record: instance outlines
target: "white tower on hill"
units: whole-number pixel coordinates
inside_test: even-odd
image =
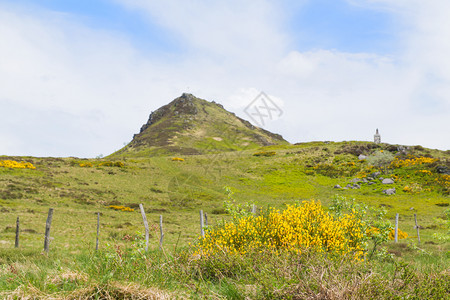
[[[376,129],[376,134],[374,136],[374,143],[378,144],[381,143],[381,137],[379,133],[378,129]]]

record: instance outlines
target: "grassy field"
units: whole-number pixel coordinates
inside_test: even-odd
[[[435,170],[449,165],[450,153],[418,147],[410,148],[409,153],[415,157],[431,157],[432,161],[396,167],[390,163],[396,150],[390,145],[372,148],[373,143],[357,142],[328,143],[316,142],[302,144],[264,147],[260,149],[187,156],[180,161],[169,157],[89,159],[67,158],[1,157],[0,161],[12,160],[30,162],[36,169],[0,167],[0,289],[5,297],[22,297],[34,295],[38,298],[63,297],[83,298],[90,293],[97,294],[99,299],[133,299],[190,297],[207,298],[284,298],[303,299],[292,282],[304,282],[313,294],[320,294],[320,286],[331,294],[323,298],[350,299],[351,288],[376,290],[364,283],[390,282],[381,298],[392,296],[396,289],[396,276],[414,275],[404,289],[414,295],[409,289],[418,281],[445,286],[438,291],[445,291],[449,285],[450,242],[448,220],[450,182]],[[400,229],[408,234],[408,238],[396,244],[391,241],[384,244],[393,258],[386,264],[386,258],[361,264],[354,268],[363,275],[354,275],[351,261],[336,265],[312,254],[310,262],[303,262],[314,276],[307,283],[304,271],[293,269],[298,258],[286,257],[285,261],[293,263],[284,267],[278,257],[267,256],[267,263],[256,276],[248,265],[252,259],[260,260],[256,254],[246,261],[230,261],[223,257],[203,262],[193,262],[179,253],[197,240],[200,233],[199,210],[206,212],[211,226],[231,218],[224,210],[224,201],[233,201],[237,204],[254,203],[260,208],[273,207],[281,209],[300,200],[317,199],[327,206],[336,195],[388,211],[385,217],[393,223],[396,212],[400,214]],[[141,243],[144,230],[138,206],[140,202],[144,205],[151,228],[150,252],[143,256],[135,251]],[[54,208],[49,255],[42,254],[46,217],[49,208]],[[362,181],[376,171],[380,177],[395,179],[395,184],[385,185],[376,177],[371,185]],[[162,214],[164,227],[164,251],[159,251],[159,218]],[[20,218],[20,249],[14,249],[16,217]],[[100,215],[100,251],[95,253],[97,211]],[[211,269],[221,273],[226,267],[239,269],[242,274],[212,275]],[[357,154],[371,152],[376,167],[371,167],[370,160],[359,160]],[[338,286],[346,281],[348,275],[349,295],[338,294]],[[421,244],[417,244],[417,233],[414,227],[414,213],[419,217]],[[357,177],[359,189],[334,188],[337,184],[344,187]],[[381,190],[396,187],[396,194],[387,196]],[[135,211],[116,210],[110,206],[129,207]],[[370,272],[381,276],[364,281]],[[320,271],[328,278],[319,284]],[[282,274],[275,275],[277,266],[284,270]],[[123,250],[123,260],[116,257]],[[383,159],[390,159],[389,164],[383,163]],[[297,279],[287,276],[290,271]]]

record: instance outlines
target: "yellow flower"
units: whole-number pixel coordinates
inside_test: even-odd
[[[21,169],[37,169],[31,163],[27,162],[19,162],[11,160],[0,160],[0,167],[2,167],[14,169],[14,168]]]
[[[366,233],[365,224],[352,213],[338,218],[325,211],[319,202],[314,201],[308,202],[303,201],[302,205],[288,205],[286,209],[282,211],[270,209],[268,213],[257,217],[251,216],[240,219],[232,223],[225,223],[223,227],[210,229],[208,236],[200,239],[195,252],[207,255],[212,255],[218,252],[224,252],[242,254],[252,251],[262,251],[261,247],[271,248],[275,254],[284,251],[293,251],[300,254],[303,249],[307,249],[338,254],[354,253],[355,258],[359,259],[363,255],[361,251],[355,251],[363,248],[365,240],[368,236]]]

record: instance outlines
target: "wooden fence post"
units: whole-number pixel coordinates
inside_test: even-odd
[[[148,251],[149,235],[149,228],[146,216],[145,211],[143,207],[143,204],[139,204],[140,211],[142,216],[145,229],[145,236],[146,244],[145,251]]]
[[[95,250],[97,251],[99,247],[99,238],[100,222],[100,212],[97,212],[97,228],[96,243],[96,248]]]
[[[397,212],[395,219],[395,243],[399,242],[398,241],[398,225],[399,219],[399,215]]]
[[[53,208],[50,208],[48,213],[48,217],[46,223],[45,235],[44,244],[44,251],[48,253],[49,251],[50,235],[50,231],[52,219],[53,213]]]
[[[420,244],[420,240],[419,227],[417,221],[417,216],[418,215],[414,214],[415,222],[415,227],[417,231],[418,243],[419,244]]]
[[[256,206],[254,203],[252,206],[252,214],[255,215],[256,215]]]
[[[162,250],[163,240],[164,236],[163,229],[163,217],[164,216],[160,215],[160,250]]]
[[[19,238],[20,226],[19,217],[17,217],[16,226],[15,244],[15,248],[18,248],[19,246]]]
[[[203,210],[200,210],[200,221],[201,235],[203,239],[205,235],[204,230],[204,221]]]

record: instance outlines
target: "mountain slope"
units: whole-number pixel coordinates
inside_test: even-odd
[[[256,148],[262,146],[288,144],[281,136],[251,125],[248,121],[242,119],[224,109],[222,105],[197,98],[193,95],[184,93],[181,97],[177,98],[168,104],[151,113],[148,122],[142,126],[140,133],[136,134],[131,142],[123,148],[112,155],[117,157],[130,156],[136,157],[175,154],[185,155],[196,154],[204,154],[225,151],[232,151]]]

